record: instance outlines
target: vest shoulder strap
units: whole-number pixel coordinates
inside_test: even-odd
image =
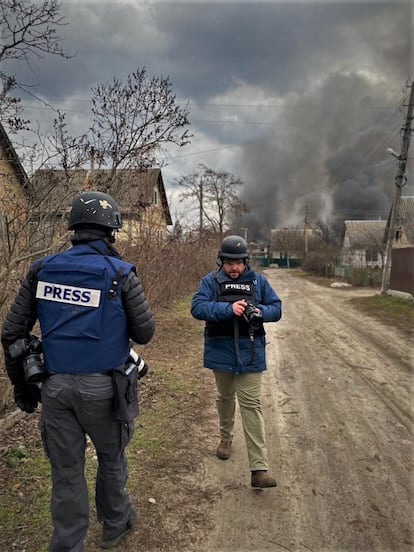
[[[111,299],[115,299],[117,296],[117,291],[123,274],[125,270],[124,266],[120,266],[111,281],[111,285],[106,294],[107,298]]]

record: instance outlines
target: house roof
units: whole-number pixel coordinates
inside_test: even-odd
[[[24,189],[27,183],[28,178],[26,173],[14,148],[3,126],[0,121],[0,142],[1,148],[6,154],[7,160],[11,163],[14,168],[15,173],[18,178],[21,185]]]
[[[344,220],[345,229],[344,237],[348,235],[350,247],[355,248],[381,244],[384,240],[384,235],[387,223],[387,220]]]
[[[397,220],[397,224],[401,225],[409,242],[414,244],[414,196],[403,196],[400,200],[399,216]]]
[[[33,198],[46,197],[49,205],[64,212],[69,210],[71,201],[76,194],[86,190],[95,190],[107,193],[113,197],[118,204],[123,215],[133,215],[152,203],[153,191],[156,186],[160,193],[162,205],[168,225],[173,224],[166,195],[161,169],[151,169],[144,171],[129,169],[117,169],[115,178],[111,178],[111,171],[103,169],[90,170],[80,169],[67,171],[49,169],[37,171],[31,180],[31,194]],[[63,208],[59,207],[64,204]]]

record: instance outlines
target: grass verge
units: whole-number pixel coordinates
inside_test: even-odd
[[[400,329],[408,333],[412,333],[414,329],[414,302],[389,295],[383,295],[379,293],[369,297],[354,298],[350,300],[351,303],[366,314],[377,319]]]

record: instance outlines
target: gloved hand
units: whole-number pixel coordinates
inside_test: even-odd
[[[32,384],[23,383],[14,386],[14,399],[17,406],[23,411],[29,413],[33,413],[41,399],[40,390],[38,386]]]

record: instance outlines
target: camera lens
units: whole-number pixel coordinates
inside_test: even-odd
[[[24,361],[24,365],[25,379],[27,383],[37,383],[42,381],[46,378],[48,374],[44,368],[41,358],[39,354],[31,354],[26,357]]]

